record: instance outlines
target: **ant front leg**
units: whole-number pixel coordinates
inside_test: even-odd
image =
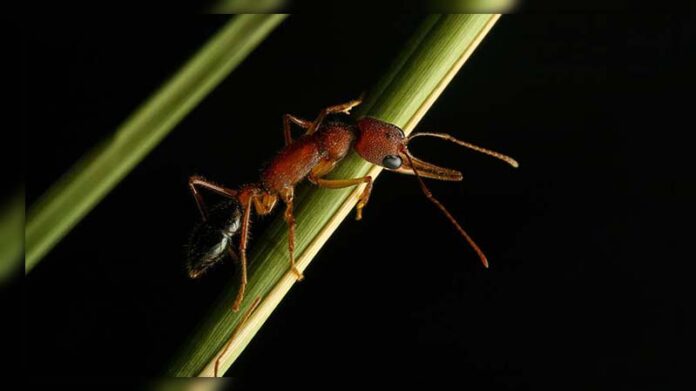
[[[203,220],[207,220],[207,209],[201,195],[197,189],[197,185],[220,195],[234,199],[237,195],[237,191],[213,183],[200,176],[191,176],[188,181],[188,184]]]
[[[291,134],[291,122],[295,124],[304,129],[309,129],[313,122],[306,120],[294,116],[290,114],[285,114],[283,117],[283,123],[285,144],[286,146],[292,143],[293,141]]]
[[[359,185],[363,183],[366,184],[365,188],[359,198],[356,208],[356,220],[362,220],[362,210],[368,202],[372,187],[372,176],[367,176],[359,178],[347,179],[325,179],[318,177],[316,177],[310,174],[309,179],[312,183],[325,188],[336,189]]]
[[[296,223],[293,212],[294,188],[289,188],[281,193],[281,198],[286,205],[286,209],[284,214],[284,218],[289,227],[288,245],[291,267],[292,271],[296,274],[298,282],[304,279],[302,272],[297,268],[294,257],[295,243],[295,233]]]
[[[310,128],[308,129],[307,134],[311,134],[315,132],[320,126],[324,118],[329,114],[342,113],[346,114],[350,114],[350,110],[356,106],[360,105],[363,101],[361,96],[360,98],[341,104],[333,106],[328,107],[322,110],[319,115],[312,124]]]

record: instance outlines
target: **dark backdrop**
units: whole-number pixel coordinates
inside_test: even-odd
[[[421,141],[415,149],[423,158],[462,170],[462,183],[432,183],[432,189],[485,249],[493,266],[487,271],[453,229],[423,197],[414,179],[386,173],[379,177],[363,222],[346,220],[308,268],[305,281],[293,289],[228,374],[240,385],[295,382],[302,386],[351,383],[489,385],[524,388],[563,381],[562,387],[669,384],[685,369],[683,340],[687,333],[686,285],[691,281],[683,267],[690,254],[689,208],[695,194],[688,144],[683,141],[693,109],[694,23],[681,15],[504,15],[417,128],[445,131],[472,142],[511,154],[522,164],[516,171],[490,158],[434,141]],[[231,186],[255,180],[260,165],[282,145],[281,115],[287,112],[311,118],[320,108],[355,97],[376,82],[421,19],[419,16],[293,16],[277,29],[42,261],[25,280],[24,361],[36,376],[158,374],[236,270],[230,262],[198,282],[185,278],[181,247],[198,214],[186,186],[187,176],[198,173]],[[162,18],[112,21],[98,19],[28,23],[24,29],[24,85],[27,119],[27,197],[29,205],[89,147],[105,137],[226,20],[222,17]]]

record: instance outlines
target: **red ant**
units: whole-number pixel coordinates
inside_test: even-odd
[[[398,126],[370,117],[363,117],[356,120],[349,116],[350,110],[361,103],[361,99],[325,108],[314,121],[308,121],[286,113],[283,118],[285,146],[270,162],[262,172],[258,183],[244,185],[235,190],[213,183],[199,176],[190,176],[189,185],[204,222],[195,230],[190,243],[188,257],[189,277],[196,278],[228,254],[241,260],[241,283],[232,309],[237,312],[242,302],[247,282],[247,260],[246,255],[249,224],[253,208],[258,215],[267,215],[273,210],[279,197],[285,205],[284,217],[289,227],[289,254],[290,264],[299,281],[303,278],[302,273],[296,268],[294,255],[296,222],[293,213],[294,186],[305,178],[321,187],[334,189],[366,184],[356,207],[356,220],[362,219],[362,210],[368,201],[372,187],[372,176],[347,179],[327,179],[323,178],[347,155],[351,147],[365,160],[397,173],[415,175],[426,197],[439,208],[476,252],[484,265],[488,268],[488,262],[482,251],[448,211],[429,191],[422,178],[429,178],[448,181],[462,181],[462,174],[458,171],[441,167],[419,160],[410,154],[407,147],[412,138],[427,136],[440,138],[497,158],[517,167],[517,162],[508,156],[461,141],[447,134],[427,132],[414,133],[408,138]],[[197,187],[204,188],[231,199],[225,203],[216,206],[208,213]],[[291,122],[306,130],[306,134],[294,141],[291,136]],[[240,231],[239,258],[232,248],[232,238]]]

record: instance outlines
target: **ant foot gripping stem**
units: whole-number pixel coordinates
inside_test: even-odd
[[[296,266],[292,266],[291,268],[292,272],[296,275],[296,279],[298,282],[304,280],[304,276],[303,274]]]

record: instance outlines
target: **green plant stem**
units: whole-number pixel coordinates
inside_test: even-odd
[[[369,95],[357,114],[370,115],[400,126],[407,132],[412,130],[499,17],[496,15],[449,15],[428,17],[400,55],[391,69]],[[238,283],[237,279],[231,280],[220,298],[194,334],[189,338],[169,367],[168,374],[176,376],[212,376],[215,362],[234,329],[240,326],[233,342],[220,360],[219,375],[228,369],[294,283],[294,275],[289,271],[287,243],[287,227],[280,215],[261,236],[252,243],[249,283],[242,308],[236,313],[231,311]],[[351,211],[362,189],[328,190],[302,185],[295,199],[297,225],[296,250],[298,266],[302,271],[337,226]],[[379,174],[380,169],[365,162],[353,153],[338,165],[331,178],[350,178]],[[246,323],[239,324],[248,307],[259,296],[262,301]],[[368,205],[365,212],[370,214]]]
[[[11,277],[13,273],[21,271],[21,257],[23,248],[24,206],[24,190],[22,189],[14,194],[9,200],[0,205],[0,286],[3,286]]]
[[[146,101],[118,128],[113,136],[94,149],[73,166],[67,174],[51,187],[31,209],[28,214],[26,236],[25,273],[29,272],[54,245],[58,242],[97,204],[218,84],[284,19],[286,15],[241,15],[233,18],[214,36],[175,74]]]

